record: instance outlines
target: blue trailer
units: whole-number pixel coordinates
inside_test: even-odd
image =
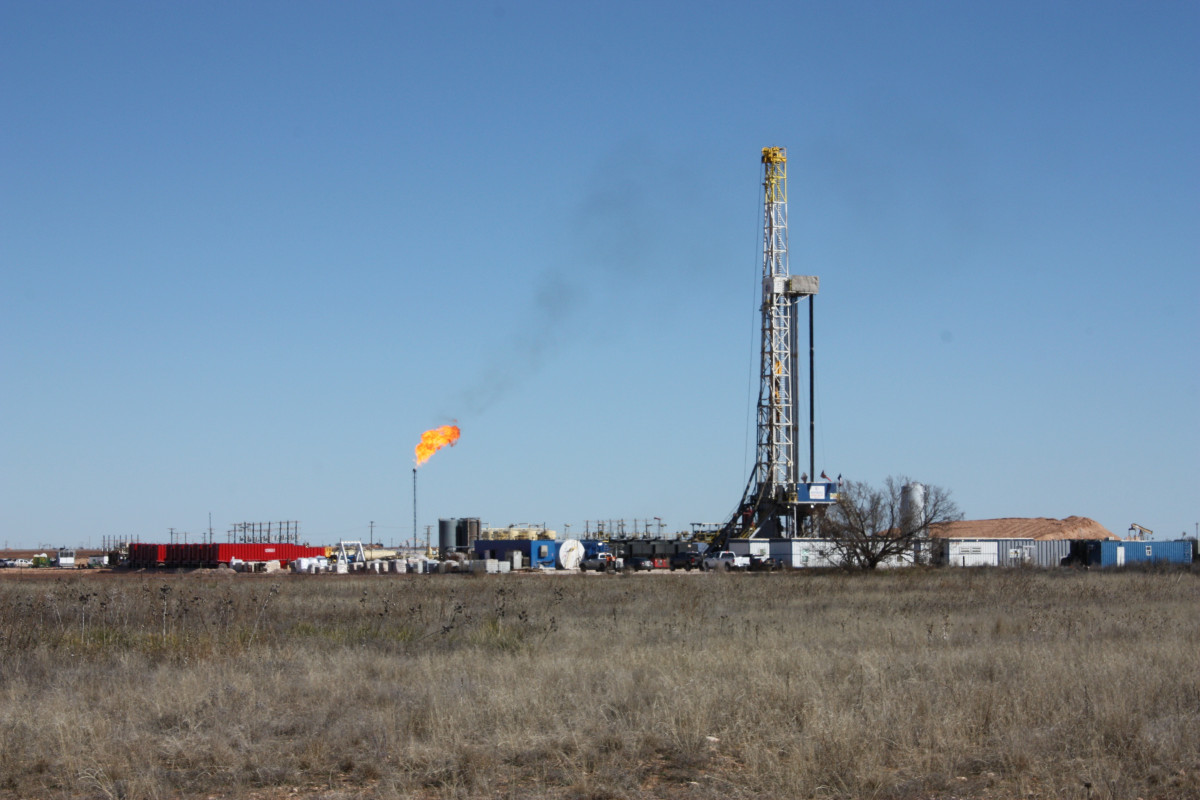
[[[1115,567],[1136,564],[1192,564],[1193,550],[1191,541],[1124,541],[1098,540],[1085,542],[1085,562],[1088,566]]]
[[[487,559],[510,560],[512,551],[521,552],[523,565],[533,568],[547,568],[552,569],[556,567],[561,540],[537,539],[535,540],[477,540],[474,544],[474,549],[477,559]]]

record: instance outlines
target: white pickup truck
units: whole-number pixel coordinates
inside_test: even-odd
[[[702,564],[702,568],[707,571],[718,569],[727,571],[736,569],[740,570],[749,568],[751,564],[749,556],[739,556],[730,551],[722,551],[705,557]]]

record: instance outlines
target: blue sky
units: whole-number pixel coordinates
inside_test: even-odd
[[[11,546],[99,543],[105,535],[153,539],[248,521],[299,520],[305,539],[375,538],[390,542],[412,536],[412,450],[424,430],[457,420],[463,438],[420,469],[419,529],[452,515],[581,530],[587,520],[661,518],[670,530],[726,517],[740,498],[753,456],[761,228],[760,148],[788,147],[791,272],[821,276],[817,305],[817,468],[873,483],[900,474],[949,488],[968,518],[1088,515],[1120,535],[1135,521],[1165,539],[1194,531],[1200,516],[1200,49],[1200,7],[1192,3],[73,3],[6,2],[0,8],[0,458],[0,539]]]

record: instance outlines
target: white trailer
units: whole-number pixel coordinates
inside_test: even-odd
[[[946,540],[945,563],[949,566],[960,566],[964,567],[981,566],[999,566],[999,543],[995,541],[974,541]]]

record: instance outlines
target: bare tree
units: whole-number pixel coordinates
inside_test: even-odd
[[[917,484],[905,477],[888,477],[882,489],[854,481],[843,481],[839,488],[839,498],[829,511],[822,525],[822,533],[834,540],[834,548],[847,568],[872,569],[891,559],[912,558],[919,541],[928,540],[931,525],[962,519],[962,515],[957,506],[950,498],[950,492],[942,487]],[[906,486],[921,487],[924,491],[911,491],[908,506],[903,502]]]

